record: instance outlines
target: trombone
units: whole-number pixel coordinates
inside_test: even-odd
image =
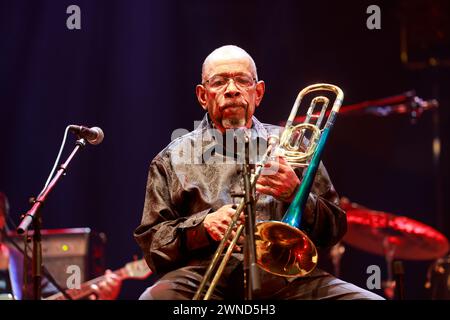
[[[279,276],[290,277],[304,276],[313,271],[317,264],[318,256],[316,246],[300,228],[302,215],[320,163],[324,147],[343,101],[344,94],[340,88],[331,84],[320,83],[311,85],[300,91],[296,99],[278,144],[274,144],[274,139],[269,139],[269,146],[263,158],[257,166],[251,184],[251,189],[253,189],[268,159],[274,156],[283,155],[291,166],[295,168],[306,168],[300,187],[281,221],[263,221],[256,224],[255,229],[256,262],[263,270]],[[243,199],[237,208],[234,216],[218,247],[193,299],[199,300],[215,269],[215,274],[203,299],[208,301],[223,271],[244,228],[242,224],[238,226],[234,237],[230,240],[231,233],[237,224],[240,214],[246,205]],[[317,91],[335,93],[334,103],[331,110],[327,112],[330,99],[323,95],[318,95],[312,99],[303,123],[295,125],[293,123],[303,98],[307,95]],[[230,242],[223,258],[216,270],[220,258],[228,242]],[[317,113],[316,109],[320,109]]]

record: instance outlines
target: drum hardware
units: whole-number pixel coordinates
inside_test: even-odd
[[[395,295],[399,299],[404,297],[403,287],[395,287],[396,282],[403,281],[404,269],[400,260],[430,260],[439,258],[446,254],[449,249],[449,244],[447,238],[442,234],[433,228],[413,219],[384,212],[369,209],[358,204],[350,202],[347,198],[341,198],[341,207],[347,212],[348,229],[346,234],[343,239],[343,242],[361,250],[377,255],[384,256],[386,261],[388,273],[387,280],[383,282],[386,296],[392,299]]]
[[[340,271],[341,261],[342,257],[345,252],[345,246],[341,243],[343,242],[339,242],[333,246],[330,251],[330,254],[333,266],[335,276],[338,277],[340,276]]]
[[[438,259],[432,263],[428,269],[427,274],[427,279],[425,284],[425,288],[429,290],[429,295],[432,300],[450,300],[450,255],[446,256]]]

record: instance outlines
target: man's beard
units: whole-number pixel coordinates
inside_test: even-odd
[[[237,114],[226,117],[223,117],[221,121],[222,126],[226,129],[230,129],[239,128],[245,126],[247,121],[247,104],[246,104],[242,102],[233,102],[235,103],[230,103],[225,107],[238,107],[242,108],[242,111]],[[240,113],[243,112],[243,115]],[[240,117],[238,116],[241,115]]]

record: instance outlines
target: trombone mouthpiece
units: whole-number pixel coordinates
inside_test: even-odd
[[[251,129],[249,129],[245,127],[241,127],[234,129],[234,138],[239,141],[249,142],[251,140],[252,134]]]
[[[268,145],[270,145],[274,146],[279,143],[280,139],[277,135],[276,135],[273,134],[269,136],[268,141]]]

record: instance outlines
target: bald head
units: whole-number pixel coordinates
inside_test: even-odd
[[[228,129],[233,129],[245,126],[245,127],[250,128],[252,124],[252,117],[256,108],[260,103],[263,97],[265,89],[264,81],[257,80],[257,73],[255,63],[249,54],[244,50],[236,46],[228,45],[216,49],[205,59],[202,69],[202,83],[196,86],[196,95],[199,102],[203,109],[207,111],[215,127],[223,133]]]
[[[206,81],[211,75],[211,70],[216,63],[222,61],[227,61],[240,60],[244,59],[248,60],[249,66],[253,76],[257,79],[257,72],[255,63],[251,56],[243,49],[237,46],[233,45],[226,45],[216,49],[207,56],[203,63],[202,70],[202,82]]]

